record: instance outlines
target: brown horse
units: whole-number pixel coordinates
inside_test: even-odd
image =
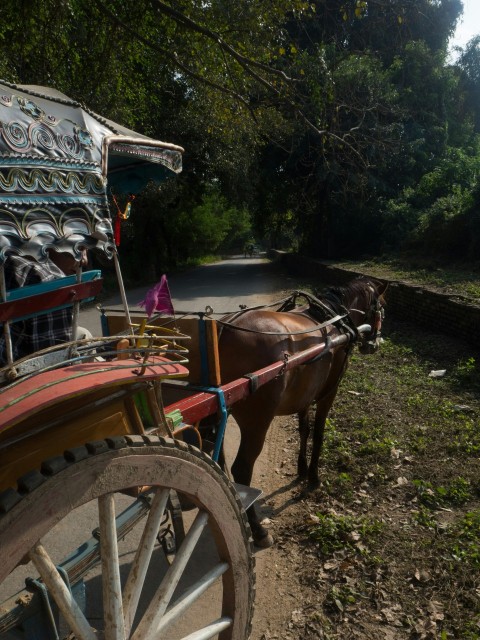
[[[259,388],[245,399],[232,405],[231,412],[239,426],[241,434],[240,447],[231,469],[235,482],[250,486],[255,461],[262,450],[268,429],[275,416],[299,414],[300,449],[297,470],[300,478],[307,479],[309,489],[319,485],[318,462],[323,443],[325,422],[338,390],[339,384],[345,372],[352,348],[358,340],[360,352],[371,353],[377,349],[380,341],[381,319],[383,315],[385,284],[370,278],[360,277],[344,287],[329,289],[318,299],[297,292],[291,300],[277,311],[265,309],[250,309],[226,316],[219,321],[221,327],[219,345],[222,381],[227,383],[322,342],[327,344],[322,355],[305,364],[291,369]],[[253,505],[247,512],[255,543],[259,546],[270,546],[274,539],[260,523]],[[307,463],[307,441],[310,431],[308,417],[309,407],[316,402],[311,459]],[[329,346],[331,340],[345,332],[350,338],[344,344]],[[308,298],[309,308],[298,308],[295,300],[302,296]],[[365,336],[358,333],[357,327],[370,323],[371,328]]]

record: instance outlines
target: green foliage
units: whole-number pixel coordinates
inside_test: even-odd
[[[460,383],[480,383],[478,379],[478,369],[476,361],[474,357],[469,357],[469,358],[460,360],[457,364],[452,374],[457,378]]]
[[[475,567],[480,568],[480,511],[474,511],[466,514],[458,525],[451,533],[454,540],[452,551],[455,559],[466,562]]]
[[[462,633],[462,640],[480,640],[480,634],[479,630],[480,626],[480,615],[475,615],[471,621],[466,622],[465,626]]]
[[[381,522],[377,521],[373,521],[367,518],[355,518],[348,516],[343,516],[336,514],[325,514],[317,513],[315,519],[315,524],[309,525],[309,537],[316,541],[320,552],[324,555],[330,555],[334,552],[340,549],[348,549],[352,551],[364,552],[364,544],[372,541],[382,530],[383,526]]]
[[[480,165],[480,154],[477,144],[474,149],[466,150],[455,148],[447,148],[444,155],[438,162],[432,171],[423,174],[416,187],[407,187],[400,196],[387,202],[384,207],[384,244],[396,249],[409,246],[426,255],[454,258],[474,257],[476,249],[480,242],[480,228],[472,222],[476,215],[476,196],[477,182]]]
[[[480,37],[476,35],[468,44],[461,54],[458,61],[459,66],[462,71],[461,82],[464,93],[464,102],[465,108],[471,115],[474,125],[476,133],[480,133],[480,110],[479,106],[480,102]]]
[[[380,439],[373,437],[366,442],[359,446],[357,453],[360,456],[370,456],[375,459],[379,460],[386,457],[390,457],[391,452],[395,447],[397,443],[393,439],[385,438]]]
[[[231,248],[236,246],[238,250],[243,245],[245,240],[251,233],[251,227],[248,212],[239,210],[232,207],[228,208],[226,200],[217,193],[207,193],[202,197],[202,202],[187,212],[185,211],[180,212],[177,222],[182,238],[182,248],[189,251],[191,255],[202,255],[208,252],[215,253],[222,245]]]
[[[324,601],[324,605],[328,610],[330,609],[336,613],[343,611],[345,607],[356,603],[358,599],[358,594],[347,585],[336,585],[331,588]]]
[[[340,460],[345,460],[349,454],[349,444],[338,429],[336,428],[335,423],[331,418],[327,418],[326,423],[324,446],[324,455],[329,458],[335,461],[338,466]]]
[[[371,2],[367,0],[294,0],[196,3],[190,0],[181,3],[98,0],[88,3],[78,0],[51,1],[4,0],[0,7],[0,74],[9,81],[53,86],[104,115],[151,136],[185,146],[185,175],[175,203],[158,207],[144,218],[151,233],[166,232],[163,242],[147,239],[147,246],[156,253],[153,268],[180,262],[187,253],[208,252],[237,245],[249,224],[274,246],[296,246],[318,257],[362,254],[409,246],[454,258],[465,245],[471,257],[480,251],[479,199],[477,182],[479,149],[473,133],[479,130],[478,71],[478,41],[472,41],[455,66],[446,63],[446,46],[462,9],[460,0]],[[134,227],[126,230],[127,244],[138,251],[144,241],[133,236],[144,231]],[[223,199],[223,213],[209,197],[212,184]],[[173,209],[180,232],[172,229]],[[187,250],[183,238],[196,245]]]
[[[462,505],[469,501],[472,497],[472,488],[470,482],[462,477],[459,477],[452,481],[448,487],[440,486],[435,487],[429,482],[421,480],[413,480],[412,482],[416,490],[419,501],[426,507],[431,509],[435,509],[449,505]]]
[[[151,184],[144,193],[135,199],[131,216],[122,229],[121,255],[125,257],[122,261],[128,277],[150,281],[158,278],[161,274],[174,266],[184,266],[194,260],[198,262],[204,255],[213,255],[221,251],[242,250],[245,240],[252,234],[250,215],[247,210],[229,206],[225,198],[215,189],[210,189],[201,195],[199,203],[192,202],[190,193],[181,180],[169,180],[160,186]]]
[[[431,529],[436,529],[437,525],[436,521],[430,509],[423,505],[421,505],[419,510],[414,515],[414,520],[420,525],[426,528]]]
[[[464,454],[476,457],[480,454],[480,435],[477,421],[466,415],[458,414],[454,418],[455,432],[451,442],[449,445],[449,450],[453,452],[463,452]]]

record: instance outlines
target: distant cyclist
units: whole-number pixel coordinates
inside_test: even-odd
[[[244,257],[252,257],[254,252],[255,246],[253,242],[250,242],[245,245],[244,253]]]

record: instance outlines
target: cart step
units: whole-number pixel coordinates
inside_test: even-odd
[[[234,486],[240,498],[242,505],[245,510],[249,508],[261,495],[262,491],[242,484],[234,483]]]

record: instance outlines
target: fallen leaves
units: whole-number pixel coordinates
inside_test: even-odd
[[[427,610],[424,612],[419,610],[419,612],[422,617],[415,622],[414,629],[419,640],[435,640],[439,637],[438,633],[439,629],[437,624],[443,622],[445,617],[444,614],[443,605],[439,602],[431,600],[427,605]]]
[[[384,620],[390,625],[397,627],[404,627],[402,619],[404,615],[402,608],[399,604],[394,604],[390,606],[382,608],[381,611]]]
[[[414,575],[415,580],[419,583],[426,583],[430,581],[431,579],[431,575],[428,571],[416,569]]]

